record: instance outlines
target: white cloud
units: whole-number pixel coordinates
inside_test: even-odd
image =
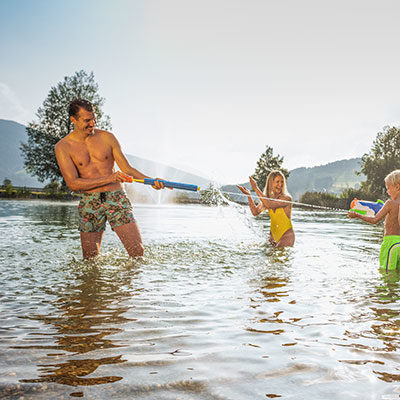
[[[7,85],[0,81],[0,118],[2,119],[13,120],[20,123],[26,124],[30,117],[30,112],[23,107],[17,96]]]

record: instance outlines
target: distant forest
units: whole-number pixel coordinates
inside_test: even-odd
[[[294,199],[298,199],[303,193],[312,191],[319,192],[326,192],[338,195],[345,189],[350,188],[359,189],[360,183],[367,178],[363,175],[357,175],[356,172],[361,170],[361,158],[352,158],[354,159],[343,160],[330,163],[325,165],[308,168],[298,168],[291,171],[288,180],[288,189]]]

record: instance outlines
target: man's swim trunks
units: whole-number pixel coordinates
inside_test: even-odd
[[[287,216],[283,208],[278,208],[274,210],[270,209],[268,211],[269,215],[271,219],[270,225],[270,229],[273,239],[277,244],[287,230],[292,229],[292,224],[290,219]]]
[[[78,207],[79,211],[79,230],[82,232],[101,232],[105,230],[106,225],[106,221],[108,221],[112,229],[135,221],[132,211],[132,207],[130,202],[126,195],[123,191],[109,191],[107,192],[103,192],[83,193]]]
[[[384,236],[381,246],[380,255],[380,267],[385,269],[385,271],[394,270],[392,269],[400,268],[400,235],[390,235],[388,236]]]

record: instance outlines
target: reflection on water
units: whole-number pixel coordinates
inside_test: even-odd
[[[344,214],[294,210],[293,221],[296,232],[296,246],[289,249],[272,249],[267,242],[268,217],[252,218],[247,211],[233,207],[170,206],[137,206],[135,210],[145,244],[145,257],[130,261],[115,235],[108,229],[104,236],[102,254],[92,262],[81,262],[79,235],[76,229],[76,205],[68,203],[2,201],[0,205],[0,300],[0,397],[8,399],[59,399],[75,397],[125,399],[211,399],[215,400],[273,398],[314,399],[394,399],[400,396],[399,332],[400,276],[398,272],[383,275],[377,268],[382,228],[349,221]]]
[[[95,262],[70,263],[73,277],[61,290],[44,289],[44,299],[47,293],[57,298],[51,302],[56,309],[50,314],[35,314],[25,316],[21,318],[43,322],[44,332],[35,332],[32,338],[27,339],[34,344],[21,346],[10,346],[15,349],[37,349],[50,350],[55,353],[46,355],[62,361],[38,366],[41,373],[39,379],[21,379],[23,383],[55,382],[74,386],[79,385],[91,385],[112,382],[122,379],[118,376],[101,376],[94,378],[83,378],[95,371],[104,364],[116,364],[124,362],[121,354],[111,357],[80,359],[63,359],[67,351],[72,356],[106,349],[123,347],[123,343],[116,343],[112,340],[112,336],[121,331],[120,325],[125,323],[129,320],[123,315],[129,308],[122,303],[127,299],[135,295],[130,289],[131,273],[136,272],[126,268],[112,270]],[[54,344],[40,344],[40,336],[47,336],[50,329]]]

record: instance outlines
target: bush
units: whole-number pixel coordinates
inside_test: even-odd
[[[301,196],[299,201],[302,203],[318,206],[333,208],[347,209],[345,200],[339,198],[335,195],[330,193],[322,192],[306,192]]]
[[[18,197],[27,198],[31,196],[32,192],[25,187],[24,187],[16,190],[16,196]]]
[[[59,192],[61,187],[61,185],[58,181],[54,180],[48,184],[44,187],[44,192],[45,190],[46,195],[53,196],[55,196],[60,193]]]
[[[350,205],[353,199],[356,198],[360,200],[375,201],[377,200],[377,195],[373,193],[368,192],[362,189],[358,189],[348,188],[343,190],[339,197],[344,201],[348,209],[350,208]]]

